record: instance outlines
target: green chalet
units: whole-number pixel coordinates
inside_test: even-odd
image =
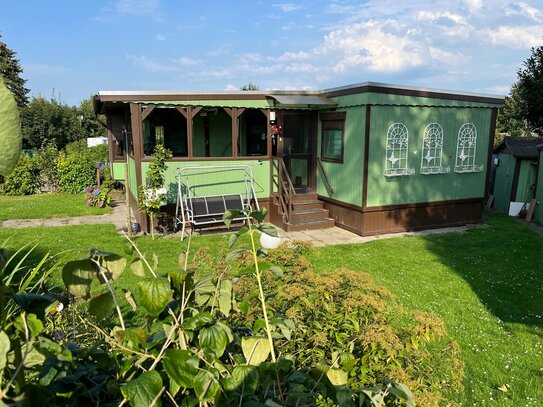
[[[155,145],[160,142],[174,154],[168,162],[164,187],[168,193],[165,211],[172,215],[174,223],[182,228],[219,223],[225,208],[268,207],[269,221],[286,231],[338,226],[361,235],[372,235],[481,222],[488,181],[497,110],[503,103],[503,97],[482,94],[426,89],[368,82],[319,91],[156,92],[99,92],[95,97],[95,113],[106,115],[113,177],[129,187],[133,207],[137,207],[137,188],[146,184],[146,174]],[[150,227],[143,213],[135,211],[136,219],[144,229]]]

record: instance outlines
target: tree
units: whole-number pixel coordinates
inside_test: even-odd
[[[243,85],[240,89],[240,90],[245,91],[256,91],[260,90],[259,86],[250,82],[247,84]]]
[[[4,42],[0,41],[0,74],[3,78],[6,86],[14,96],[18,106],[23,107],[29,103],[29,99],[27,95],[30,90],[25,87],[26,80],[21,78],[22,69],[18,59],[15,58],[16,53],[7,47],[7,46]]]
[[[82,101],[81,102],[78,109],[79,117],[81,121],[81,125],[83,133],[86,137],[107,137],[107,131],[106,127],[99,122],[96,117],[94,113],[94,106],[93,97],[91,97]],[[103,115],[98,118],[103,122],[105,121],[105,117]]]
[[[518,96],[517,100],[520,118],[525,119],[529,130],[543,135],[543,46],[531,48],[532,55],[523,63],[523,67],[517,73],[518,79],[515,85]]]
[[[512,86],[510,95],[505,97],[504,104],[500,109],[497,116],[496,127],[495,145],[499,144],[505,136],[516,139],[523,138],[532,138],[531,133],[520,111],[520,97],[516,84]]]
[[[62,149],[68,143],[86,138],[82,128],[77,108],[60,103],[54,99],[49,101],[42,97],[32,98],[30,103],[21,111],[21,122],[24,148],[41,148],[45,143],[53,142],[58,149]]]

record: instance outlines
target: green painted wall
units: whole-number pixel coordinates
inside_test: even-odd
[[[113,162],[111,166],[113,179],[117,181],[124,181],[125,179],[125,163]]]
[[[516,198],[515,200],[518,202],[530,202],[534,195],[534,190],[529,187],[534,184],[536,180],[537,168],[535,165],[532,165],[533,160],[522,160],[520,166],[519,176],[518,180]]]
[[[533,218],[536,223],[543,225],[543,149],[539,156],[539,164],[537,180],[538,186],[537,185],[536,196],[537,202],[534,213]]]
[[[270,195],[270,161],[246,160],[241,161],[214,161],[168,162],[165,177],[165,187],[168,191],[168,202],[175,204],[176,200],[178,187],[176,175],[176,169],[193,166],[199,166],[248,165],[252,166],[254,179],[254,186],[257,197],[262,198],[268,198]],[[237,193],[245,194],[244,172],[239,170],[228,170],[219,169],[215,170],[197,170],[198,174],[190,177],[188,181],[191,189],[191,192],[198,196],[204,196]],[[149,162],[143,162],[142,165],[143,182],[145,183],[145,175],[149,166]],[[186,177],[183,176],[182,183],[184,187],[187,182]]]
[[[138,193],[137,189],[136,172],[136,164],[134,159],[129,156],[127,160],[128,162],[128,179],[130,191],[130,193],[137,201]]]
[[[477,198],[482,198],[484,194],[486,170],[475,173],[454,173],[458,130],[465,123],[473,123],[477,130],[476,164],[486,167],[490,127],[491,110],[478,108],[423,107],[414,106],[372,106],[371,114],[367,198],[367,206],[376,206]],[[409,133],[409,152],[408,167],[415,169],[415,175],[395,177],[387,177],[383,175],[385,160],[387,136],[387,131],[392,123],[402,123],[407,126]],[[442,166],[450,166],[450,173],[446,174],[424,175],[420,174],[422,146],[425,127],[431,123],[438,123],[442,126],[444,133],[443,157]]]
[[[324,168],[329,178],[335,193],[331,194],[327,187],[321,170],[317,167],[317,191],[319,195],[325,196],[357,206],[362,206],[363,174],[365,125],[366,106],[357,106],[338,110],[346,112],[344,135],[344,159],[343,163],[322,162]],[[317,153],[320,157],[321,149],[321,124],[319,120]]]
[[[498,211],[504,213],[509,213],[509,208],[510,200],[516,160],[511,154],[498,154],[499,163],[496,170],[494,185],[494,208]]]

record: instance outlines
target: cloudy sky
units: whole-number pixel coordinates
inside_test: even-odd
[[[0,18],[0,39],[16,52],[33,95],[56,98],[70,104],[76,104],[100,90],[156,90],[211,91],[237,89],[250,81],[263,89],[323,89],[368,81],[495,94],[507,94],[524,60],[529,56],[531,47],[543,45],[543,0],[366,0],[321,0],[283,2],[248,0],[217,1],[145,0],[48,0],[5,1]]]

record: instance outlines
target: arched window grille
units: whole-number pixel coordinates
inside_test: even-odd
[[[443,157],[443,130],[441,125],[437,123],[431,123],[425,128],[422,148],[420,174],[441,174],[450,172],[450,167],[442,165]]]
[[[458,134],[455,168],[454,169],[456,173],[479,172],[483,170],[483,165],[476,165],[476,158],[477,130],[472,123],[466,123],[461,126]]]
[[[387,138],[384,175],[388,177],[393,176],[398,176],[411,175],[415,172],[413,168],[408,168],[408,129],[403,123],[393,123],[389,128],[387,132]]]

